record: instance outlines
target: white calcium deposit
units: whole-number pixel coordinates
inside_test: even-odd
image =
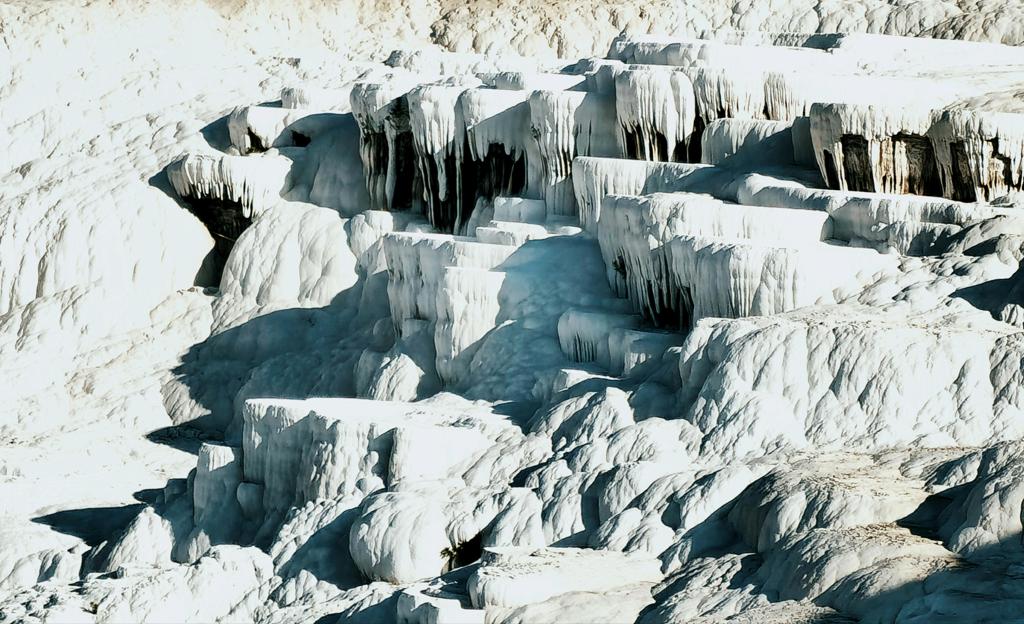
[[[103,2],[0,0],[0,622],[191,622],[447,624],[1019,622],[1024,598],[1024,62],[1024,12],[1020,0],[800,3],[382,0]]]

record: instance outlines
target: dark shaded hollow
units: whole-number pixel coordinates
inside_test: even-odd
[[[363,165],[365,169],[364,175],[367,182],[367,188],[370,198],[371,204],[370,208],[376,210],[387,210],[385,193],[389,154],[386,134],[382,132],[367,132],[360,135],[360,148]]]
[[[841,186],[838,170],[835,159],[831,152],[827,150],[823,150],[823,158],[825,167],[826,183],[828,188],[834,190],[840,190]]]
[[[420,157],[418,160],[425,190],[426,204],[426,215],[430,223],[441,232],[451,233],[467,223],[475,207],[477,188],[481,175],[482,164],[469,159],[460,160],[453,154],[449,154],[444,157],[443,187],[446,191],[444,197],[441,197],[442,180],[440,178],[441,174],[433,157]]]
[[[627,272],[625,259],[621,256],[618,256],[612,263],[612,269],[619,275],[624,279],[627,277]]]
[[[678,162],[682,163],[693,162],[688,159],[688,151],[689,147],[687,143],[681,142],[676,144],[671,157],[671,162]]]
[[[623,128],[624,144],[626,157],[630,159],[643,159],[642,139],[639,130],[634,126]]]
[[[896,521],[896,525],[907,529],[913,534],[927,539],[936,540],[941,538],[937,529],[941,522],[942,516],[953,499],[949,492],[940,492],[928,496],[917,509],[908,515]]]
[[[876,192],[870,157],[868,141],[863,137],[856,135],[843,135],[840,140],[842,145],[843,163],[843,171],[848,191]]]
[[[637,160],[650,160],[660,162],[687,162],[687,147],[685,143],[675,143],[670,147],[668,138],[656,131],[650,141],[637,125],[622,128],[625,141],[626,158]]]
[[[266,151],[267,147],[263,143],[261,138],[257,135],[250,129],[247,132],[250,145],[249,150],[251,152],[262,152]]]
[[[420,173],[424,183],[426,205],[425,210],[428,221],[436,228],[441,231],[450,233],[453,228],[457,214],[457,202],[453,193],[449,192],[442,198],[440,194],[441,184],[439,178],[440,172],[433,157],[428,156],[418,158]],[[449,190],[456,188],[455,170],[455,158],[448,155],[445,159],[444,173],[446,177],[444,187]]]
[[[291,131],[292,144],[297,147],[305,147],[309,145],[311,141],[310,137],[304,134],[300,133],[296,131]]]
[[[140,503],[116,507],[101,507],[65,510],[33,518],[32,522],[48,526],[59,532],[81,538],[87,545],[95,547],[121,534],[146,505]]]
[[[992,155],[989,160],[989,177],[984,187],[985,201],[992,201],[1009,190],[1023,190],[1020,184],[1014,185],[1014,174],[1010,158],[1001,154],[998,136],[989,141]]]
[[[965,202],[973,202],[978,200],[977,194],[965,146],[961,140],[950,144],[951,178],[950,183],[952,199]]]
[[[901,133],[894,136],[892,142],[892,148],[894,157],[905,155],[908,163],[907,176],[905,180],[893,180],[893,192],[935,196],[942,196],[942,189],[938,169],[931,141],[927,138],[919,135]]]
[[[483,533],[480,533],[469,540],[443,550],[441,554],[447,560],[440,574],[445,574],[455,569],[460,568],[478,561],[482,555],[482,545]]]
[[[967,155],[967,148],[963,140],[949,143],[949,155],[951,180],[946,180],[951,189],[952,199],[961,202],[990,202],[1003,192],[1011,190],[1020,190],[1020,184],[1014,185],[1014,171],[1010,159],[999,154],[999,138],[990,139],[992,154],[988,161],[988,179],[976,180]]]
[[[701,163],[702,151],[701,140],[706,124],[703,118],[699,115],[694,118],[694,128],[687,145],[688,157],[688,162],[693,163]]]
[[[398,211],[413,209],[418,192],[422,195],[422,182],[416,167],[415,154],[413,143],[413,136],[411,132],[400,132],[395,135],[393,142],[394,188],[389,209]]]
[[[871,192],[942,196],[942,186],[932,144],[926,137],[907,133],[898,133],[891,138],[880,142],[877,164],[872,162],[869,141],[860,135],[842,135],[841,140],[843,159],[843,171],[848,191]],[[826,176],[831,187],[832,172],[828,170],[828,155],[826,151]]]
[[[596,359],[595,346],[590,341],[586,340],[577,334],[573,339],[574,353],[575,357],[570,353],[570,361],[584,362],[592,362]]]
[[[226,262],[235,243],[244,230],[252,224],[252,218],[243,216],[243,208],[241,204],[214,199],[189,197],[181,199],[187,208],[205,225],[215,242],[215,257],[212,267],[218,283]]]
[[[646,281],[644,291],[642,295],[645,299],[642,310],[643,315],[655,328],[673,330],[688,330],[691,324],[692,316],[692,303],[688,289],[681,289],[671,288],[667,290],[658,287],[654,282]]]
[[[491,201],[498,196],[516,196],[523,192],[526,182],[526,166],[525,157],[521,154],[517,156],[506,154],[504,146],[497,144],[491,144],[483,161],[476,165],[476,177],[472,179],[463,178],[466,199],[473,197],[472,202],[466,202],[472,206],[477,198],[484,198]]]

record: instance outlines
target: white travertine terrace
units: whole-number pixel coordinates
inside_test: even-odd
[[[496,197],[494,201],[494,210],[493,215],[495,219],[530,224],[543,224],[547,218],[546,206],[543,200],[535,199],[500,197]]]
[[[603,311],[569,308],[558,320],[558,335],[562,350],[572,360],[578,362],[595,362],[606,369],[612,369],[610,341],[612,331],[619,328],[632,329],[640,327],[641,319],[636,315],[610,313]]]
[[[500,312],[498,301],[505,276],[502,272],[478,268],[465,268],[455,266],[445,268],[442,281],[437,291],[437,323],[434,334],[437,373],[440,379],[446,386],[455,387],[471,377],[471,364],[476,345],[484,335],[496,326]]]
[[[1013,191],[1024,189],[1024,164],[1024,116],[1021,111],[1007,112],[980,110],[965,108],[952,108],[942,112],[929,129],[928,134],[934,148],[944,195],[963,201],[991,201]]]
[[[534,91],[529,98],[532,132],[536,136],[540,154],[545,164],[542,188],[549,215],[568,215],[577,214],[572,187],[572,161],[577,156],[618,156],[621,152],[618,133],[613,130],[615,103],[614,97],[598,93],[583,93],[568,91]]]
[[[1024,14],[1018,2],[855,0],[825,4],[617,3],[419,1],[262,3],[187,0],[174,4],[0,1],[0,387],[0,622],[399,622],[403,624],[922,622],[1015,622],[1024,603],[1024,212]]]
[[[476,184],[479,196],[490,202],[497,196],[540,196],[536,190],[542,183],[542,165],[537,146],[530,133],[529,91],[521,90],[471,89],[461,95],[458,104],[463,138],[456,138],[456,156],[459,163],[475,165],[467,174],[475,178],[473,182],[460,180],[459,185]]]
[[[419,83],[415,77],[397,73],[379,81],[359,82],[353,85],[350,96],[352,112],[360,128],[360,154],[371,202],[371,209],[384,210],[395,210],[407,207],[414,199],[415,180],[411,179],[413,156],[411,152],[411,132],[406,93]]]
[[[588,77],[583,74],[551,73],[514,71],[504,71],[493,74],[487,82],[496,89],[503,90],[513,90],[530,92],[536,90],[581,90],[586,83]]]
[[[393,50],[384,62],[386,66],[410,71],[420,75],[454,76],[472,74],[492,74],[504,71],[513,71],[536,72],[542,64],[533,58],[510,54],[497,56],[468,52],[448,52],[429,47],[413,47]]]
[[[713,120],[725,118],[752,119],[764,119],[766,107],[763,70],[755,66],[734,70],[711,66],[699,65],[691,69],[695,98],[696,117],[704,127]]]
[[[675,258],[666,245],[681,235],[771,241],[779,243],[812,243],[831,238],[832,226],[827,213],[773,208],[754,208],[738,205],[730,205],[706,195],[681,193],[631,197],[607,196],[604,201],[599,229],[599,240],[610,280],[619,295],[630,299],[642,315],[666,323],[688,323],[693,305],[692,282],[671,278]],[[720,289],[723,281],[713,278],[706,282],[707,288]],[[761,263],[758,259],[751,259],[751,269]]]
[[[737,321],[708,320],[700,324],[679,364],[685,393],[693,393],[695,400],[687,417],[705,432],[704,446],[731,447],[733,453],[756,452],[752,436],[767,436],[797,444],[837,449],[873,451],[892,444],[912,442],[929,446],[983,445],[1018,437],[1020,424],[1014,417],[1018,398],[1006,394],[1001,387],[1009,381],[1003,368],[1006,357],[1018,357],[1019,336],[996,323],[988,323],[971,330],[917,315],[907,318],[898,313],[880,314],[848,306],[796,312],[776,318],[763,317]],[[704,386],[705,380],[724,373],[719,364],[732,358],[705,360],[705,351],[694,349],[700,341],[713,341],[730,349],[756,349],[757,338],[775,332],[784,339],[780,347],[800,349],[822,340],[833,349],[801,351],[801,357],[788,362],[796,367],[772,368],[767,351],[753,361],[745,361],[740,369],[729,372],[736,391],[781,410],[772,430],[766,422],[751,428],[749,405],[721,387]],[[867,385],[830,386],[851,361],[863,359],[865,348],[874,352]],[[927,375],[927,383],[907,383],[902,379],[912,362],[928,362],[919,369]],[[835,420],[836,413],[853,411],[855,418]],[[730,332],[747,336],[737,343]],[[800,378],[798,386],[789,385],[788,380]],[[972,391],[976,386],[988,390],[978,393]],[[877,340],[884,332],[890,339]]]
[[[710,168],[700,164],[685,164],[579,157],[573,160],[573,184],[581,225],[590,232],[597,232],[603,197],[611,195],[640,195],[648,193],[689,189],[691,184],[696,186],[704,174],[710,172]]]
[[[228,116],[228,130],[232,145],[243,155],[253,152],[261,152],[271,148],[289,147],[304,142],[308,142],[311,138],[308,134],[310,129],[316,130],[316,119],[308,119],[305,125],[307,134],[303,134],[295,124],[299,121],[314,116],[315,112],[293,108],[277,108],[261,106],[238,107]]]
[[[758,238],[751,240],[702,236],[676,236],[667,246],[670,280],[688,309],[685,314],[694,324],[704,318],[737,318],[772,315],[813,305],[833,304],[837,297],[857,290],[875,281],[880,273],[895,272],[896,258],[864,249],[854,249],[819,243],[786,244]],[[728,288],[721,288],[721,283],[728,283]]]
[[[618,327],[611,330],[608,337],[610,357],[610,372],[615,375],[629,375],[644,364],[650,361],[657,362],[660,356],[669,348],[678,347],[681,342],[679,335],[669,331],[644,331],[631,329],[623,327]]]
[[[694,116],[693,87],[689,79],[684,73],[665,69],[625,69],[615,76],[616,115],[622,136],[620,140],[626,156],[641,160],[686,162],[688,158],[687,147],[693,131]]]
[[[351,95],[354,85],[350,84],[332,88],[304,84],[299,86],[291,86],[282,88],[280,94],[282,108],[289,109],[316,110],[326,110],[338,112],[351,112]]]
[[[400,232],[387,234],[384,239],[384,251],[389,273],[388,291],[392,310],[392,317],[397,324],[407,319],[437,320],[435,297],[447,267],[458,267],[488,269],[496,267],[514,252],[514,247],[482,243],[469,238],[463,238],[434,234],[413,234]]]
[[[746,167],[775,164],[806,164],[799,162],[812,152],[809,133],[800,133],[803,127],[796,122],[777,122],[761,120],[731,119],[721,119],[711,122],[704,130],[701,141],[701,157],[703,163],[720,166],[724,164],[736,166],[741,159]]]
[[[857,193],[820,189],[811,189],[755,174],[743,179],[737,193],[740,203],[757,206],[782,206],[795,209],[823,211],[829,214],[833,226],[832,237],[854,245],[876,247],[882,250],[891,248],[905,254],[924,255],[941,236],[955,233],[972,223],[994,217],[1005,211],[987,205],[967,204],[938,198],[891,194]]]
[[[183,198],[237,205],[241,216],[247,218],[260,213],[269,205],[279,200],[283,191],[287,190],[293,160],[279,153],[269,153],[258,158],[244,158],[239,156],[191,154],[184,156],[170,165],[167,174],[174,189]]]
[[[598,557],[588,550],[560,552],[556,551],[517,549],[490,549],[485,554],[480,568],[470,578],[468,582],[471,598],[478,608],[489,606],[515,607],[543,600],[570,591],[586,591],[597,592],[638,582],[653,582],[659,578],[657,560],[626,556]]]
[[[430,85],[413,88],[408,95],[410,125],[418,170],[424,184],[424,197],[428,219],[436,227],[458,229],[473,208],[464,204],[459,184],[461,163],[456,157],[457,143],[462,137],[459,130],[456,103],[466,88],[462,86]]]

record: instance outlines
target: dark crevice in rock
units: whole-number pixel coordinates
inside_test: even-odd
[[[687,162],[687,145],[683,143],[674,143],[670,146],[668,138],[659,132],[655,132],[651,140],[648,139],[640,128],[635,126],[623,127],[623,134],[626,158],[637,160],[649,160],[661,162]]]
[[[952,176],[951,184],[952,190],[952,199],[957,201],[972,202],[977,201],[976,189],[974,185],[971,170],[964,143],[960,140],[950,144],[950,156]]]
[[[215,242],[214,255],[211,268],[214,277],[218,284],[226,262],[235,243],[244,230],[252,224],[252,218],[244,216],[242,205],[235,203],[212,199],[184,198],[183,201],[188,209],[205,225]]]
[[[484,160],[476,166],[478,176],[474,179],[463,179],[463,186],[467,188],[467,196],[473,194],[475,188],[475,197],[491,200],[498,196],[518,196],[523,192],[526,182],[526,167],[525,156],[506,154],[505,149],[502,145],[491,144]]]
[[[1011,160],[1000,153],[999,137],[990,140],[991,150],[991,155],[988,166],[989,178],[985,183],[984,190],[984,201],[991,201],[1011,190],[1020,190],[1012,184],[1014,178]]]
[[[829,189],[839,190],[841,186],[838,170],[835,159],[831,152],[827,150],[823,150],[823,157],[825,168],[826,178],[826,182]]]
[[[440,573],[445,574],[451,571],[471,564],[479,560],[482,555],[482,549],[483,533],[479,533],[474,537],[467,541],[443,550],[441,554],[446,559],[446,563]]]
[[[646,281],[644,294],[645,300],[643,307],[645,312],[644,316],[657,328],[676,330],[689,328],[690,318],[690,312],[686,307],[684,293],[675,288],[663,288],[652,281]]]
[[[416,207],[416,198],[422,196],[423,190],[423,185],[417,171],[412,132],[403,132],[395,135],[393,140],[394,154],[394,187],[390,210],[408,210]]]
[[[863,137],[856,135],[843,135],[840,140],[842,145],[843,165],[843,172],[848,190],[855,191],[874,192],[875,188],[869,151],[868,141]]]
[[[702,155],[701,139],[706,125],[704,121],[701,117],[697,116],[694,121],[694,126],[693,131],[688,142],[688,162],[695,163],[700,163]]]
[[[894,136],[891,143],[891,150],[885,150],[887,142],[883,142],[883,151],[891,153],[892,165],[884,171],[883,192],[936,196],[943,195],[932,143],[925,137],[917,135],[900,133]],[[904,161],[907,169],[903,170]]]
[[[377,210],[387,210],[385,189],[386,183],[386,175],[388,167],[388,148],[386,135],[382,132],[367,132],[361,134],[360,141],[361,156],[370,199],[370,209]]]
[[[250,147],[249,148],[249,152],[264,152],[268,148],[263,143],[261,138],[250,129],[247,132]]]
[[[627,128],[623,128],[624,148],[626,157],[630,159],[640,159],[643,152],[642,147],[643,143],[640,132],[635,126]]]
[[[421,176],[424,182],[426,203],[426,215],[431,225],[442,231],[451,232],[456,221],[458,209],[458,202],[453,190],[457,188],[457,182],[455,169],[457,161],[453,155],[445,156],[443,171],[439,170],[436,160],[429,156],[418,159]],[[441,175],[445,175],[444,180],[439,179]],[[442,186],[444,190],[442,197]]]

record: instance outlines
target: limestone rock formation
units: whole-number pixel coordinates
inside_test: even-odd
[[[362,1],[143,3],[0,0],[0,384],[0,622],[397,622],[408,624],[595,622],[1004,622],[1019,619],[1024,597],[1024,266],[1024,7],[1016,0],[973,2],[722,3]]]

